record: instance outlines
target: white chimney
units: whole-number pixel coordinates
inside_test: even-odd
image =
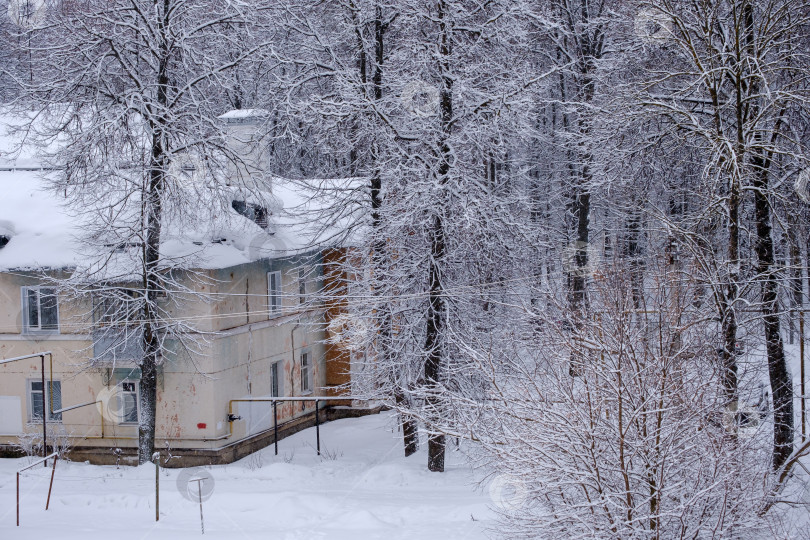
[[[269,111],[262,109],[240,109],[230,111],[218,117],[225,122],[229,146],[239,159],[236,163],[232,163],[229,172],[229,184],[245,185],[249,183],[251,187],[257,187],[270,191],[271,187],[265,177],[268,167],[268,157],[267,146],[262,139],[258,128],[269,116]]]

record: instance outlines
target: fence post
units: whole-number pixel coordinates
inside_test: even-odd
[[[274,400],[273,403],[274,425],[274,437],[275,455],[278,456],[278,433],[277,410],[277,401]]]
[[[203,509],[201,491],[201,484],[203,480],[204,479],[199,479],[195,481],[198,483],[198,493],[200,509],[201,525],[201,529],[203,536],[204,534],[204,528]]]
[[[155,496],[156,500],[156,517],[155,522],[159,521],[159,454],[155,453],[154,461],[156,468],[156,474],[155,478],[156,484]]]
[[[316,407],[315,409],[316,431],[317,456],[321,454],[320,447],[320,435],[319,428],[320,424],[319,417],[319,400],[316,399],[315,402]]]
[[[50,389],[46,388],[46,384],[44,364],[44,355],[40,355],[41,363],[41,372],[42,394],[42,411],[43,433],[43,446],[42,453],[43,459],[47,454],[47,418],[48,412],[46,401],[46,391],[53,391]],[[47,459],[44,463],[44,467],[47,468]]]

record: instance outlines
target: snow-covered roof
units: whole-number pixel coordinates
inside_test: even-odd
[[[73,268],[88,261],[87,245],[82,242],[83,221],[87,216],[71,210],[63,196],[51,189],[49,179],[57,172],[46,169],[34,146],[20,142],[20,134],[9,134],[8,121],[0,117],[0,235],[10,240],[0,250],[0,271]],[[266,229],[242,215],[229,205],[200,205],[200,212],[209,214],[198,216],[193,225],[166,223],[164,229],[160,254],[166,257],[186,259],[184,266],[202,269],[225,268],[265,258],[281,257],[309,250],[308,225],[297,218],[298,210],[307,204],[307,197],[286,185],[285,179],[273,178],[269,180],[273,193],[253,191],[249,193],[230,187],[220,187],[215,195],[230,200],[243,201],[265,207],[270,212],[269,225]]]
[[[39,172],[23,170],[11,171],[0,171],[0,222],[10,234],[9,243],[0,249],[0,269],[58,268],[73,265],[76,260],[75,254],[79,246],[74,237],[78,231],[78,224],[65,213],[59,200],[54,196],[38,191],[42,184]]]

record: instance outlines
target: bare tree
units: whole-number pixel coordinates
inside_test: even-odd
[[[719,536],[763,534],[771,525],[758,516],[765,493],[760,479],[767,470],[768,447],[755,437],[757,428],[749,425],[734,443],[725,434],[734,427],[733,419],[716,417],[717,400],[722,398],[719,370],[707,371],[705,366],[714,353],[710,339],[712,322],[690,303],[696,282],[685,283],[664,257],[650,263],[643,309],[634,308],[633,288],[625,263],[606,267],[591,292],[591,319],[576,340],[570,340],[554,319],[567,308],[565,295],[551,293],[549,298],[557,310],[545,312],[533,349],[514,345],[518,326],[499,332],[497,346],[477,355],[478,366],[494,380],[488,399],[458,404],[468,412],[466,429],[478,443],[472,453],[499,473],[494,485],[506,482],[511,491],[495,492],[501,516],[501,533],[508,538],[680,537],[695,536],[710,531]],[[573,347],[584,359],[579,377],[569,377],[566,358]]]
[[[806,107],[799,74],[807,58],[797,40],[807,20],[806,5],[782,0],[757,4],[744,0],[696,5],[684,2],[653,2],[648,9],[663,16],[669,55],[673,62],[669,68],[657,70],[657,79],[645,88],[645,100],[700,149],[705,177],[715,184],[709,188],[716,198],[706,201],[709,206],[721,202],[728,235],[728,251],[717,277],[722,286],[715,289],[722,329],[723,343],[719,350],[725,373],[724,382],[728,402],[736,405],[738,388],[737,357],[738,311],[745,289],[741,284],[746,273],[741,234],[749,192],[753,198],[753,224],[756,234],[753,250],[759,262],[748,278],[761,284],[760,303],[775,415],[773,466],[778,471],[793,452],[793,390],[783,346],[777,305],[778,289],[771,225],[773,193],[769,187],[769,180],[781,168],[802,166],[804,158],[796,153],[787,118]]]
[[[138,462],[150,461],[154,450],[158,369],[176,351],[171,341],[187,344],[188,325],[172,316],[172,304],[195,292],[194,282],[181,274],[194,264],[193,252],[174,253],[166,248],[166,234],[224,207],[226,199],[225,183],[256,189],[232,166],[242,158],[230,150],[217,116],[228,109],[222,100],[221,79],[250,60],[263,48],[260,42],[249,49],[235,47],[240,41],[249,42],[262,8],[251,2],[202,2],[183,0],[125,1],[90,0],[54,4],[40,24],[28,29],[25,44],[39,60],[34,79],[21,82],[22,95],[17,104],[24,111],[34,108],[37,120],[31,127],[43,142],[55,142],[51,160],[57,171],[52,186],[82,218],[88,240],[87,263],[79,266],[65,285],[75,292],[91,293],[102,305],[103,316],[120,328],[136,328],[141,352],[138,362],[141,372]],[[238,51],[238,55],[218,55],[215,51]]]

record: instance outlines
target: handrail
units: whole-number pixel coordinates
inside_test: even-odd
[[[324,396],[302,397],[266,397],[244,398],[233,399],[229,400],[227,421],[229,422],[229,437],[233,436],[233,423],[237,418],[233,413],[233,404],[243,402],[271,402],[271,403],[288,401],[289,402],[316,401],[341,401],[345,400],[368,401],[373,401],[373,399],[348,395],[350,396],[338,396],[330,397]]]
[[[265,397],[233,399],[229,401],[228,413],[227,420],[229,424],[229,431],[228,438],[233,437],[233,422],[242,418],[233,414],[233,404],[241,402],[271,402],[273,407],[273,423],[275,454],[278,455],[278,429],[277,406],[278,402],[294,402],[315,401],[315,412],[316,442],[317,450],[317,454],[320,455],[320,428],[319,401],[342,401],[346,400],[367,401],[375,401],[372,399],[349,395],[347,396],[343,395],[334,397],[328,396],[296,397]]]

